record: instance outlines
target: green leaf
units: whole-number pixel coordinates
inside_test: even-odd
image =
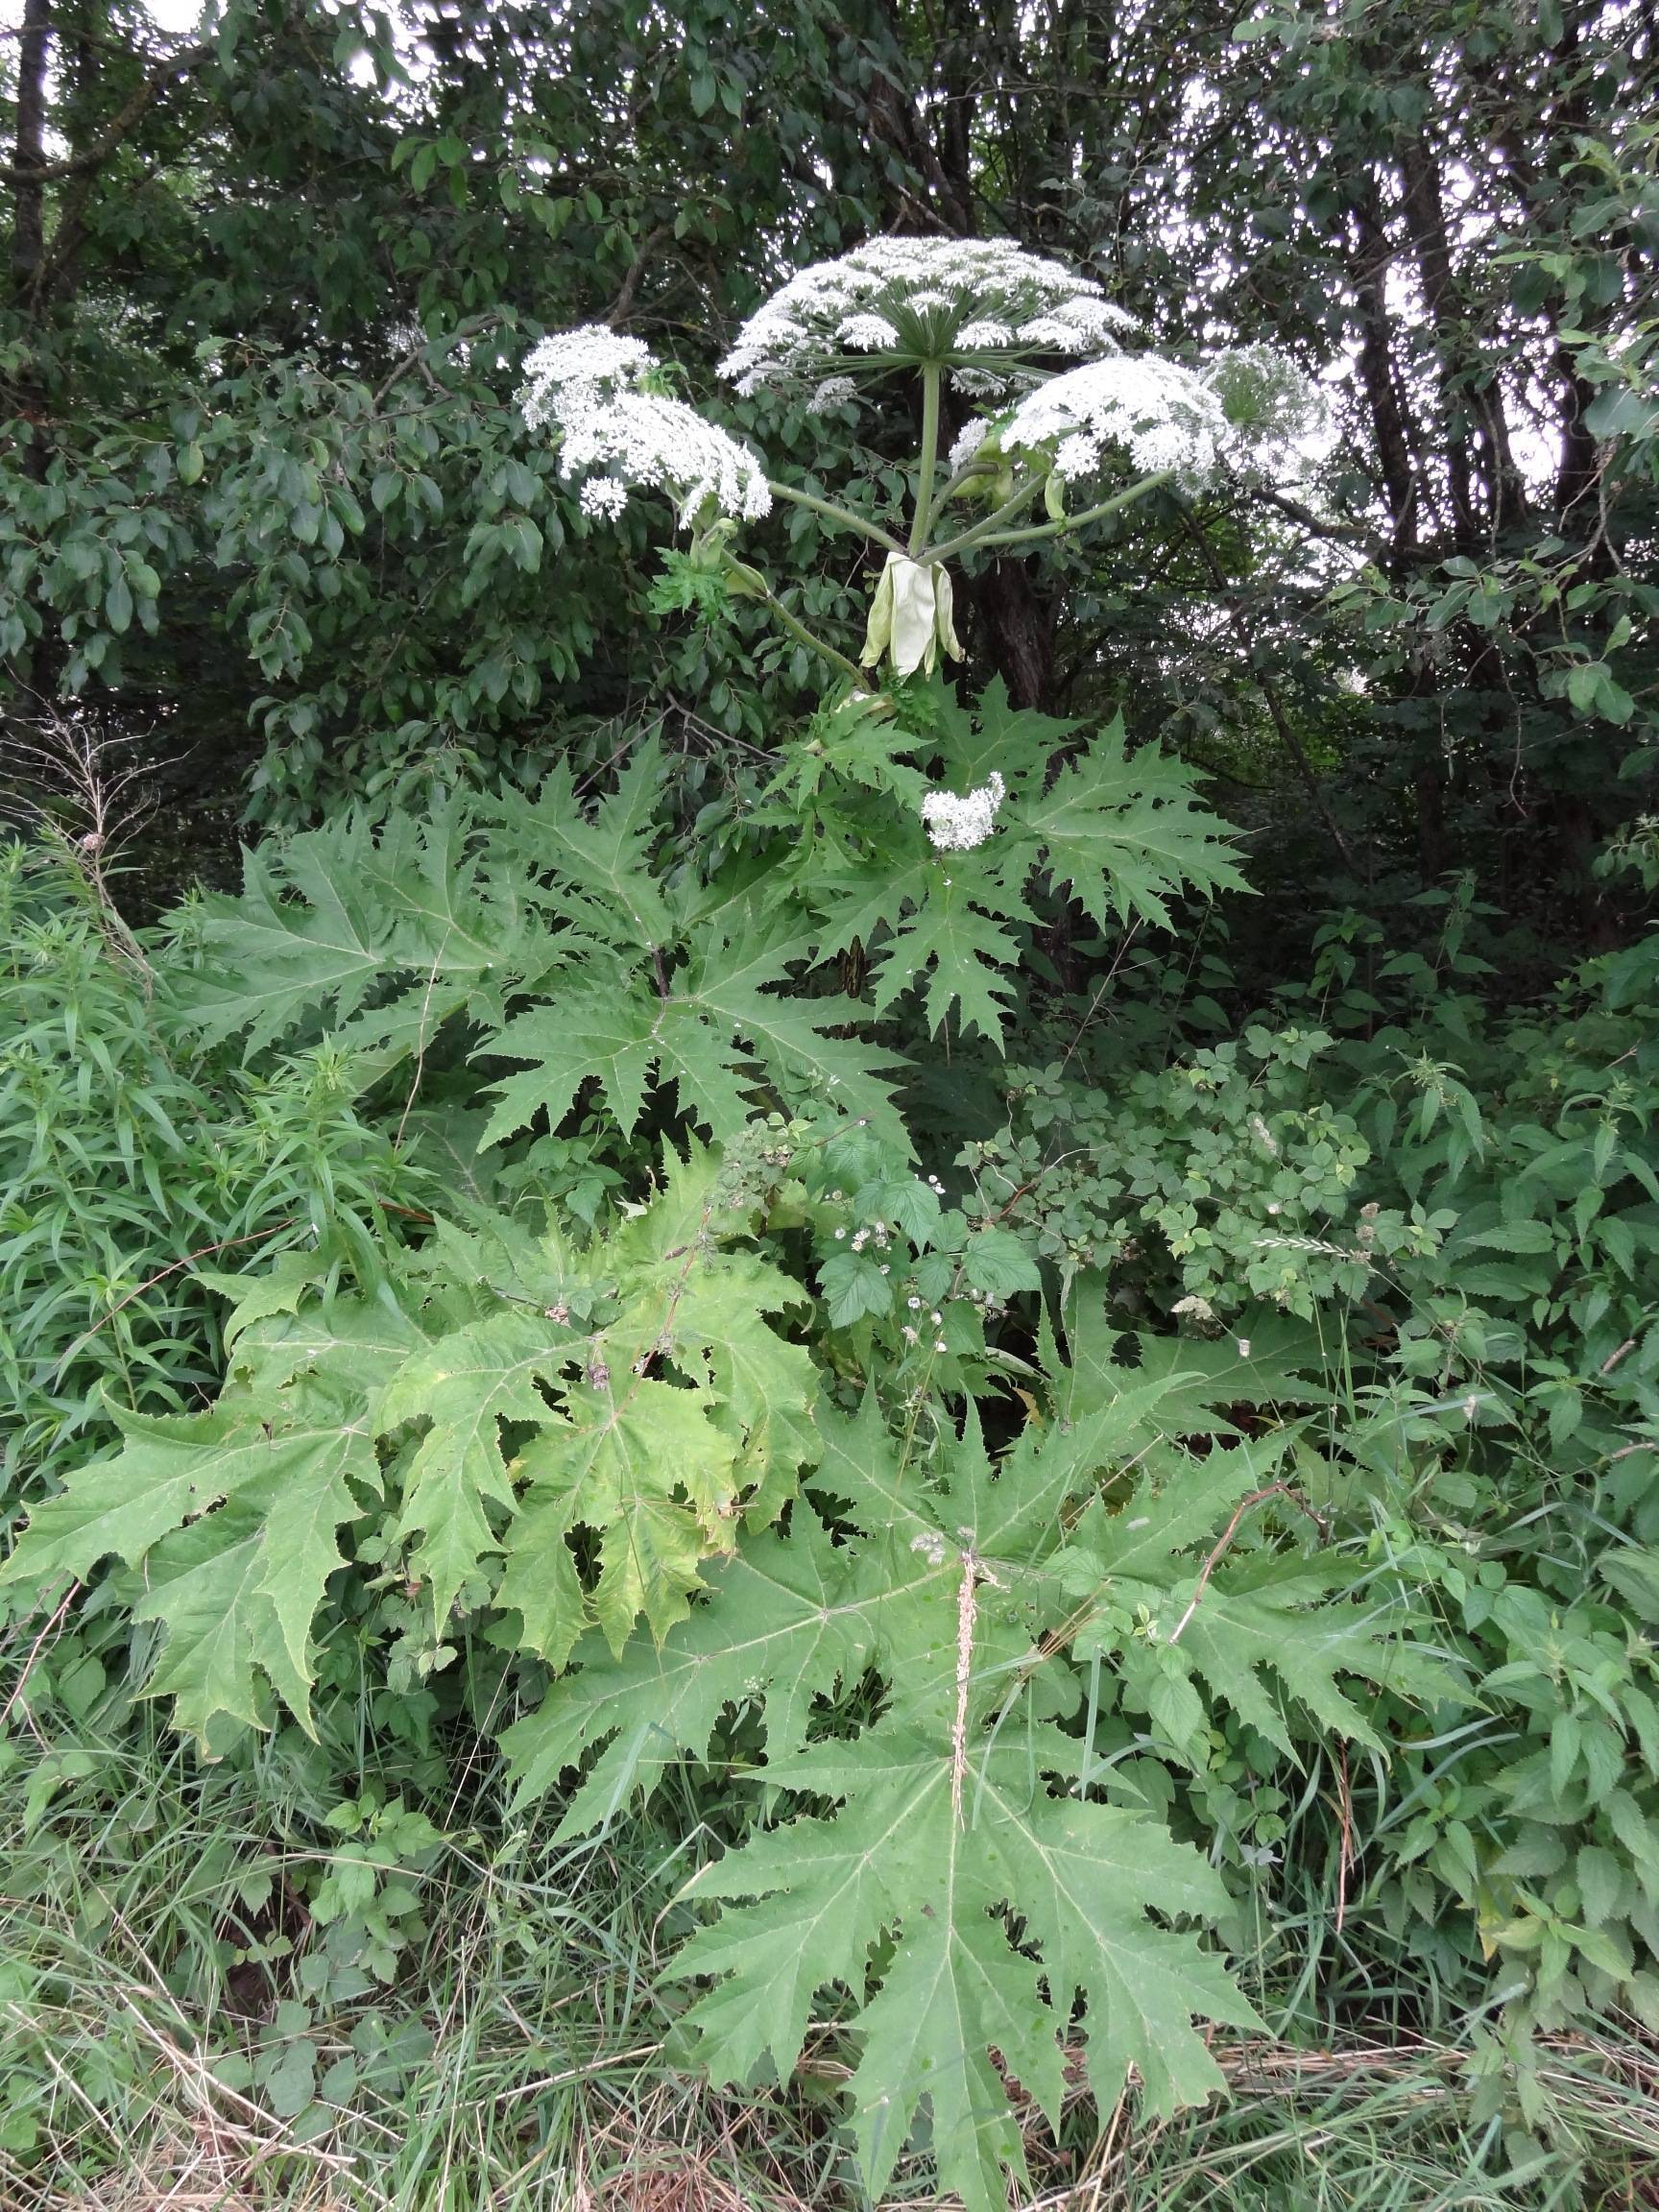
[[[221,1714],[252,1727],[268,1720],[256,1677],[263,1675],[309,1728],[310,1630],[329,1575],[343,1562],[336,1536],[379,1482],[368,1424],[350,1419],[339,1400],[309,1386],[278,1412],[231,1398],[205,1414],[183,1418],[122,1415],[126,1445],[120,1455],[73,1475],[62,1493],[38,1504],[0,1580],[47,1589],[69,1575],[84,1581],[110,1555],[145,1572],[148,1588],[136,1617],[159,1623],[165,1635],[150,1689],[177,1697],[179,1723],[204,1738]]]
[[[482,878],[479,855],[457,810],[440,805],[423,821],[395,813],[378,834],[360,817],[349,814],[325,827],[246,854],[244,891],[235,899],[210,894],[191,921],[203,957],[196,973],[180,975],[174,994],[180,1014],[205,1042],[244,1034],[251,1053],[325,1005],[378,1072],[429,1045],[444,1018],[492,994],[495,970],[514,961],[521,973],[545,976],[570,950],[550,940],[507,883]]]
[[[963,1250],[961,1264],[963,1279],[971,1286],[1001,1301],[1022,1292],[1041,1289],[1041,1270],[1019,1237],[1011,1231],[991,1226],[971,1235]]]
[[[1151,1815],[1080,1797],[1085,1745],[1045,1717],[1081,1704],[1065,1647],[1079,1616],[1067,1583],[1077,1506],[1159,1440],[1158,1407],[1171,1384],[1118,1369],[1113,1393],[1073,1422],[1032,1423],[996,1464],[973,1424],[926,1476],[891,1438],[873,1395],[852,1419],[819,1407],[823,1457],[810,1485],[815,1505],[797,1500],[786,1534],[745,1535],[737,1555],[708,1570],[706,1598],[661,1646],[578,1647],[573,1670],[505,1739],[520,1802],[579,1773],[561,1835],[586,1834],[615,1819],[683,1757],[703,1758],[732,1708],[757,1715],[765,1759],[756,1777],[770,1792],[806,1793],[818,1808],[757,1837],[698,1880],[691,1894],[726,1902],[672,1970],[717,1980],[690,2013],[717,2075],[745,2079],[764,2060],[789,2071],[823,1990],[838,1984],[861,2053],[851,2082],[866,2188],[880,2189],[926,2099],[944,2181],[974,2205],[995,2206],[1022,2157],[995,2054],[1029,2093],[1056,2110],[1073,1998],[1081,1993],[1091,2083],[1109,2100],[1134,2066],[1160,2105],[1206,2095],[1215,2080],[1195,2017],[1247,2024],[1253,2016],[1214,1958],[1161,1922],[1172,1915],[1213,1919],[1224,1904],[1212,1871]],[[1086,1509],[1106,1532],[1113,1575],[1147,1578],[1180,1547],[1187,1577],[1262,1466],[1245,1453],[1196,1459],[1164,1445],[1165,1503],[1150,1532],[1136,1510]],[[820,1703],[873,1680],[882,1688],[881,1718],[852,1742],[817,1734]],[[1322,1626],[1314,1593],[1302,1590],[1293,1633]]]
[[[1236,1530],[1231,1549],[1212,1562],[1192,1556],[1211,1530],[1239,1508],[1305,1519],[1282,1497],[1266,1496],[1283,1442],[1212,1451],[1203,1460],[1154,1453],[1130,1497],[1113,1513],[1097,1503],[1083,1515],[1058,1562],[1068,1592],[1093,1609],[1076,1638],[1079,1656],[1111,1658],[1127,1667],[1138,1701],[1171,1698],[1170,1673],[1187,1674],[1284,1751],[1294,1756],[1293,1721],[1299,1706],[1325,1729],[1366,1744],[1381,1743],[1369,1719],[1340,1686],[1344,1675],[1420,1696],[1445,1695],[1455,1690],[1455,1678],[1403,1638],[1404,1622],[1396,1607],[1364,1599],[1362,1578],[1340,1558],[1264,1555],[1249,1547],[1260,1527]],[[1150,1619],[1160,1666],[1149,1674],[1142,1665],[1138,1614]]]
[[[1584,1920],[1592,1927],[1599,1927],[1617,1911],[1623,1895],[1626,1877],[1624,1867],[1615,1854],[1599,1845],[1587,1845],[1578,1852],[1575,1869]]]
[[[860,1255],[841,1252],[825,1262],[818,1274],[830,1326],[848,1328],[866,1316],[878,1316],[891,1310],[893,1285],[877,1262]]]
[[[1188,891],[1203,895],[1246,887],[1231,854],[1226,827],[1196,804],[1194,774],[1182,763],[1149,747],[1129,755],[1120,717],[1097,733],[1046,790],[1025,792],[1008,810],[1007,841],[994,841],[992,852],[1011,889],[1032,864],[1044,867],[1058,887],[1067,888],[1097,925],[1138,919],[1171,927],[1170,901]]]
[[[392,1530],[398,1539],[419,1538],[410,1559],[415,1573],[429,1585],[435,1622],[442,1626],[461,1587],[474,1575],[483,1557],[501,1549],[486,1507],[493,1504],[509,1517],[517,1503],[500,1435],[503,1421],[539,1425],[551,1419],[551,1407],[538,1383],[554,1382],[570,1357],[571,1331],[510,1306],[483,1320],[437,1338],[406,1360],[374,1407],[374,1427],[383,1435],[413,1419],[430,1423],[403,1475],[401,1503]]]
[[[785,996],[805,949],[782,942],[751,912],[739,910],[709,919],[688,932],[688,957],[672,971],[657,956],[607,990],[575,990],[506,1025],[480,1046],[481,1055],[532,1061],[535,1066],[495,1085],[496,1106],[480,1143],[498,1142],[543,1111],[555,1128],[586,1079],[594,1078],[624,1134],[632,1133],[643,1110],[648,1080],[673,1090],[679,1104],[718,1141],[731,1141],[750,1122],[757,1094],[771,1088],[790,1103],[822,1096],[850,1116],[861,1115],[909,1150],[883,1076],[894,1056],[852,1038],[827,1035],[855,1020],[859,1011],[842,998]]]
[[[1064,2083],[1061,2038],[1074,1995],[1085,1999],[1090,2084],[1104,2110],[1136,2067],[1153,2110],[1200,2100],[1221,2083],[1193,2017],[1253,2027],[1257,2017],[1215,1960],[1147,1915],[1214,1917],[1225,1906],[1220,1882],[1200,1857],[1144,1815],[1055,1793],[1075,1764],[1076,1744],[1042,1725],[1006,1743],[974,1735],[959,1796],[950,1744],[884,1720],[854,1742],[811,1748],[768,1764],[768,1784],[843,1801],[833,1815],[795,1819],[729,1854],[691,1885],[692,1895],[729,1901],[719,1922],[696,1936],[668,1969],[672,1978],[715,1975],[721,1984],[690,2010],[715,2080],[746,2080],[765,2054],[785,2077],[800,2056],[816,1991],[837,1984],[850,1993],[863,2051],[852,2083],[864,2186],[874,2195],[884,2189],[926,2095],[942,2182],[977,2212],[1002,2212],[1006,2171],[1024,2183],[1024,2160],[994,2050],[1057,2123]],[[896,1946],[876,1997],[863,2001],[872,1960],[885,1940]],[[1004,1915],[1013,1911],[1037,1960],[1015,1952]]]

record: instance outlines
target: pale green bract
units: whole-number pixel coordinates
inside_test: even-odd
[[[941,652],[953,661],[962,659],[962,650],[953,627],[953,587],[949,571],[941,565],[920,564],[899,553],[890,553],[874,594],[861,661],[865,668],[877,668],[885,657],[897,675],[932,674]]]

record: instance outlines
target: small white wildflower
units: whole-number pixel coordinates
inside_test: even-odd
[[[991,425],[983,419],[975,417],[969,421],[950,447],[948,458],[948,466],[952,474],[958,473],[967,467],[985,442]]]
[[[1028,384],[1040,371],[1022,366],[1031,354],[1105,352],[1117,344],[1112,332],[1133,320],[1104,301],[1099,286],[1057,262],[1026,252],[1009,241],[887,236],[799,272],[744,325],[721,370],[745,397],[763,389],[810,389],[836,373],[868,376],[895,365],[949,365],[958,387],[998,397],[1014,376]],[[985,365],[986,355],[1006,359],[1005,374]],[[1030,338],[1020,334],[1036,325],[1047,334]]]
[[[1237,1339],[1237,1346],[1238,1354],[1240,1358],[1248,1359],[1251,1355],[1251,1340],[1246,1337]]]
[[[1201,1296],[1191,1293],[1175,1302],[1170,1310],[1173,1315],[1188,1315],[1199,1320],[1208,1322],[1214,1319],[1214,1310],[1209,1301]]]
[[[902,1328],[902,1335],[906,1343],[913,1345],[918,1341],[918,1331],[913,1326],[906,1324]]]
[[[918,1296],[912,1295],[906,1301],[909,1310],[920,1310],[922,1302]]]
[[[934,1346],[934,1352],[944,1354],[947,1350],[947,1345],[946,1340],[941,1337],[936,1340]]]
[[[839,326],[836,335],[843,344],[863,352],[878,352],[890,350],[897,345],[899,334],[893,325],[882,316],[871,313],[859,313],[847,318]]]
[[[932,846],[939,852],[973,850],[987,841],[996,828],[996,817],[1007,791],[1001,774],[993,770],[986,783],[961,797],[948,792],[930,792],[922,800],[922,818]]]
[[[1256,1114],[1251,1117],[1249,1125],[1252,1132],[1270,1156],[1277,1157],[1280,1151],[1280,1146],[1261,1114]]]
[[[834,1237],[836,1240],[841,1240],[845,1238],[847,1234],[845,1227],[837,1227],[834,1232]]]
[[[525,358],[518,404],[528,425],[539,430],[561,419],[558,410],[563,397],[571,387],[584,386],[595,390],[636,385],[657,363],[644,342],[600,325],[589,325],[544,336]]]
[[[1048,350],[1086,351],[1088,347],[1079,342],[1082,335],[1056,316],[1044,316],[1033,319],[1022,326],[1018,334],[1024,344]]]
[[[978,399],[1001,399],[1014,388],[1017,379],[976,366],[961,365],[952,369],[950,379],[952,388],[969,397]],[[1021,378],[1021,384],[1028,382],[1029,378]]]
[[[937,1310],[932,1310],[929,1317],[933,1325],[938,1326],[942,1324],[942,1313]]]
[[[808,398],[806,410],[809,414],[820,415],[830,412],[832,408],[855,399],[857,388],[853,378],[846,376],[831,376],[824,380],[817,386]]]
[[[528,428],[556,432],[560,442],[560,474],[568,482],[607,469],[606,489],[584,486],[580,503],[589,515],[615,514],[629,485],[664,490],[677,499],[682,525],[690,525],[709,504],[732,516],[757,520],[771,510],[770,491],[759,460],[736,440],[680,400],[641,388],[641,381],[657,363],[641,342],[595,325],[544,338],[527,358],[518,405]]]

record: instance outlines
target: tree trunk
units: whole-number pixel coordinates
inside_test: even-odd
[[[1046,709],[1051,701],[1053,685],[1053,646],[1051,623],[1025,566],[1017,561],[999,560],[973,586],[973,596],[991,660],[1007,685],[1014,706]]]
[[[19,38],[14,166],[19,173],[13,190],[13,228],[12,269],[13,295],[19,305],[29,305],[44,251],[44,180],[36,173],[45,166],[46,99],[51,31],[51,0],[26,0]]]

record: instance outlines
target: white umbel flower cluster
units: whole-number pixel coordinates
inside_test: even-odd
[[[745,324],[720,370],[745,397],[765,389],[808,393],[829,379],[932,363],[948,367],[961,389],[997,395],[1030,380],[1020,364],[1044,355],[1094,356],[1116,349],[1116,332],[1133,320],[1104,300],[1099,286],[1057,263],[1003,242],[889,236],[800,272]]]
[[[941,852],[970,851],[985,843],[995,830],[997,814],[1005,796],[1005,784],[1000,774],[993,770],[986,783],[962,796],[947,792],[931,792],[922,800],[921,816],[934,849]]]
[[[1067,372],[1022,397],[998,436],[1003,450],[1051,451],[1055,475],[1068,482],[1096,472],[1107,447],[1122,447],[1142,475],[1170,470],[1188,484],[1201,484],[1214,475],[1231,434],[1227,417],[1217,394],[1196,373],[1157,355],[1118,355]]]
[[[642,341],[601,325],[589,325],[542,337],[525,360],[518,405],[528,426],[541,430],[560,421],[560,399],[576,387],[589,386],[605,391],[634,386],[656,365],[654,356]]]
[[[684,402],[642,386],[658,361],[641,341],[597,326],[587,326],[544,338],[529,354],[518,397],[519,409],[529,428],[555,432],[560,440],[560,474],[567,481],[584,478],[578,503],[590,516],[615,517],[625,509],[629,487],[661,489],[676,499],[683,527],[689,525],[711,505],[725,514],[753,520],[770,512],[771,494],[762,466],[755,454]]]

